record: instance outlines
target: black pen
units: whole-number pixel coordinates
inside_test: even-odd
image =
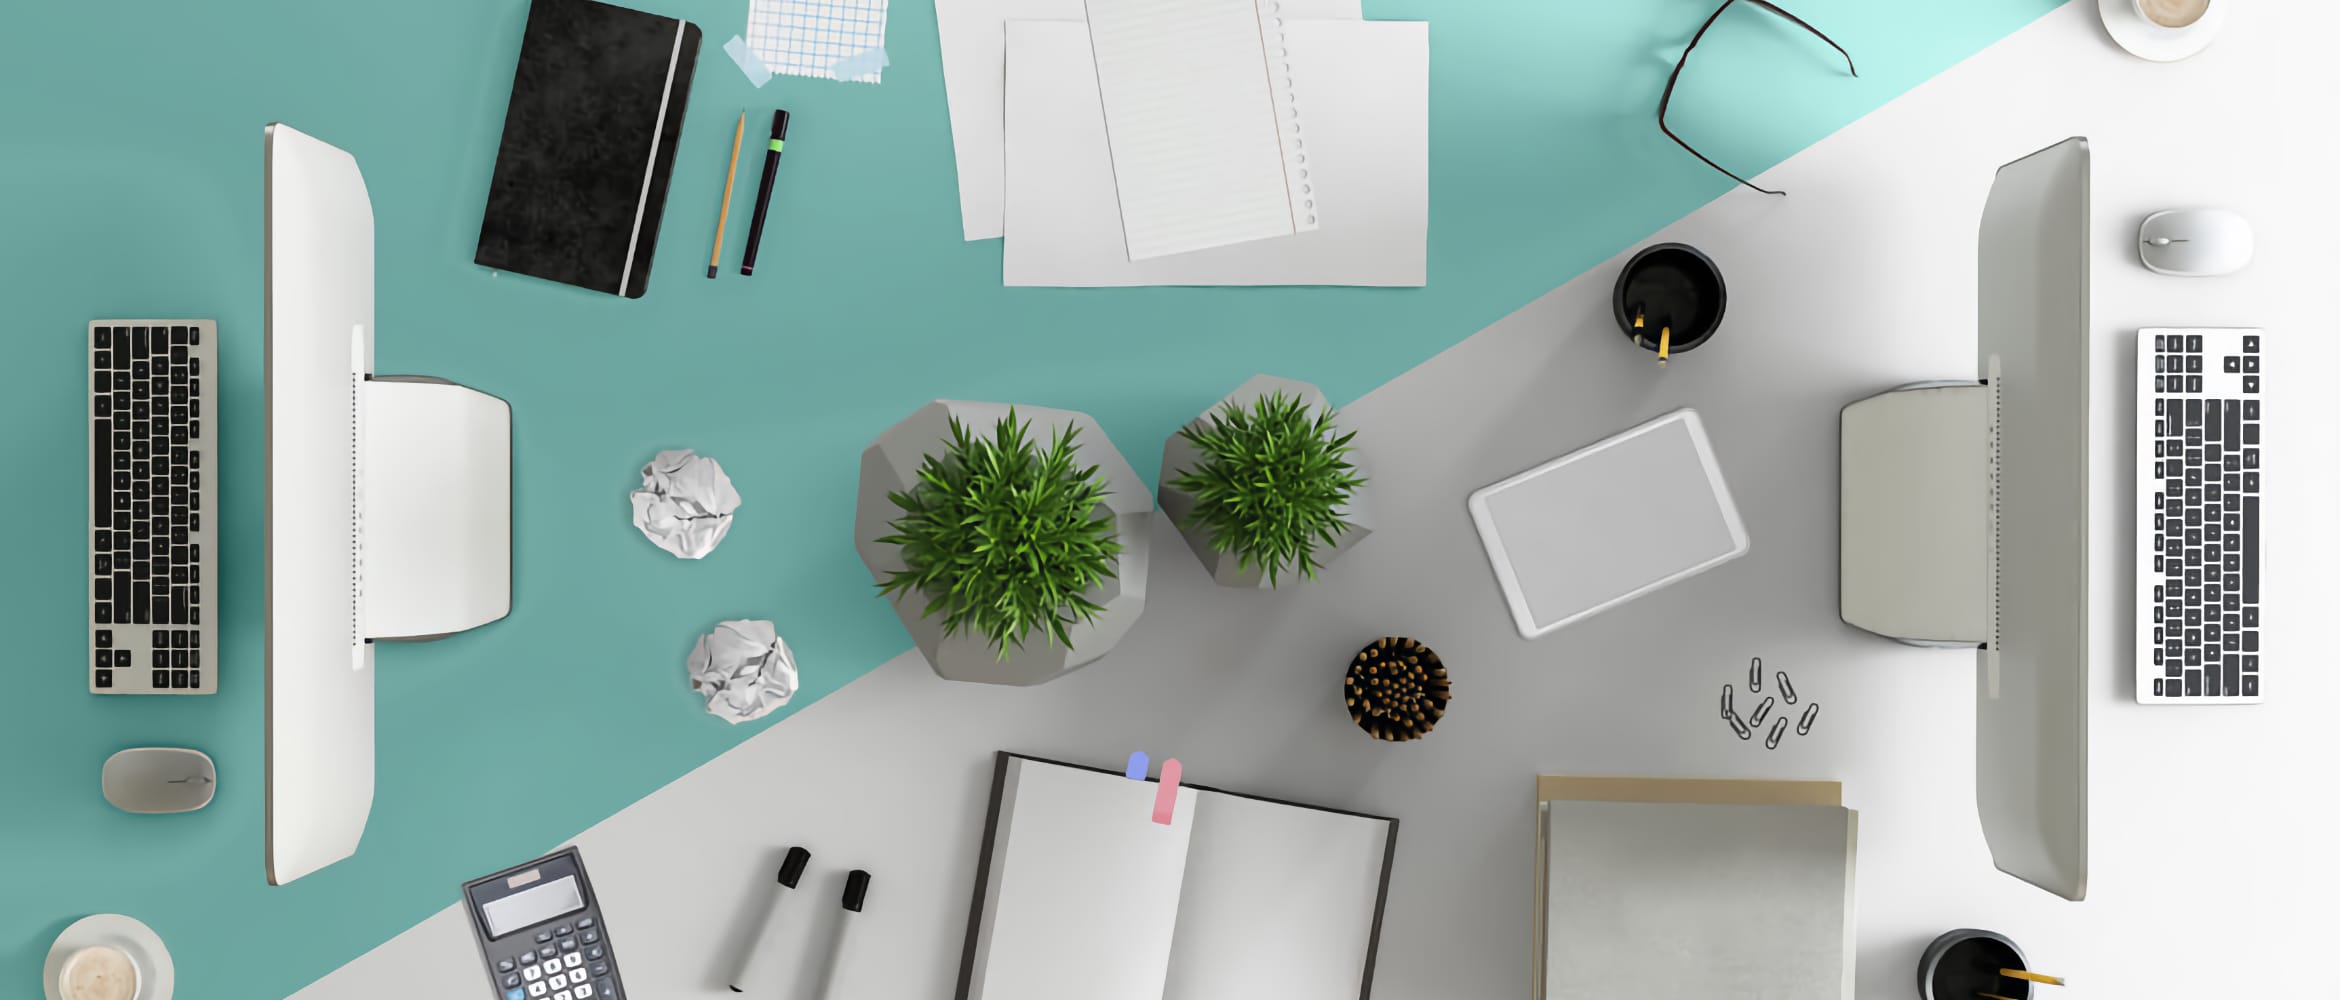
[[[775,183],[777,166],[782,152],[790,114],[784,109],[775,111],[771,135],[768,146],[749,236],[745,249],[741,275],[753,275],[756,257]]]
[[[773,965],[778,942],[792,935],[790,928],[795,910],[788,907],[786,901],[798,884],[810,860],[810,852],[799,846],[790,848],[778,873],[767,911],[756,933],[748,939],[746,953],[741,960],[739,970],[728,986],[732,993],[765,992],[779,971]]]

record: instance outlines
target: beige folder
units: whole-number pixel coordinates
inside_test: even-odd
[[[1844,819],[1842,848],[1844,855],[1843,912],[1839,915],[1845,996],[1850,996],[1852,953],[1851,940],[1852,860],[1857,829],[1857,815],[1842,809],[1841,783],[1824,781],[1629,778],[1544,775],[1537,778],[1536,899],[1532,928],[1534,939],[1533,994],[1537,1000],[1547,999],[1547,957],[1550,947],[1547,935],[1551,932],[1552,844],[1554,836],[1554,803],[1634,803],[1706,806],[1809,806],[1840,810]],[[1628,953],[1613,956],[1621,964],[1635,961]]]

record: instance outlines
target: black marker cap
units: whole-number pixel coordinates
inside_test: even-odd
[[[862,911],[871,875],[865,870],[855,869],[849,873],[842,901],[844,910],[857,912]]]
[[[789,121],[789,114],[785,109],[775,110],[771,135],[772,139],[784,139]]]
[[[811,858],[809,851],[799,846],[790,848],[778,873],[778,883],[792,889],[796,887]]]

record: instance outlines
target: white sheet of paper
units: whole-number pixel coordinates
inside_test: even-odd
[[[961,199],[964,239],[991,239],[1003,236],[1006,22],[1014,20],[1055,20],[1081,22],[1085,19],[1083,0],[936,0],[936,16]],[[1361,0],[1282,0],[1286,18],[1355,20],[1361,17]]]
[[[1087,19],[1129,259],[1140,260],[1285,236],[1318,228],[1320,208],[1300,190],[1309,158],[1291,70],[1278,0],[1086,0]]]
[[[1182,786],[1168,826],[1151,821],[1158,785],[1113,774],[1017,759],[1012,763],[992,855],[993,868],[969,995],[977,1000],[1161,1000],[1171,953],[1198,793]]]
[[[1428,27],[1426,23],[1287,19],[1285,30],[1295,75],[1305,86],[1311,192],[1331,209],[1314,232],[1140,261],[1126,260],[1113,170],[1086,30],[1079,24],[1013,21],[1008,27],[1005,284],[1010,286],[1283,285],[1423,286],[1426,282],[1428,211]]]
[[[1200,794],[1187,861],[1171,967],[1163,1000],[1352,1000],[1361,994],[1391,827],[1388,821],[1207,791]]]

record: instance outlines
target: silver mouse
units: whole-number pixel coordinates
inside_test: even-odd
[[[2139,236],[2140,262],[2157,274],[2192,277],[2212,277],[2236,273],[2252,262],[2254,254],[2254,235],[2250,223],[2237,213],[2216,209],[2196,208],[2156,212],[2142,223]]]
[[[184,748],[142,747],[119,751],[107,759],[100,778],[104,796],[110,804],[127,812],[141,814],[162,814],[188,812],[207,806],[213,798],[217,777],[213,759],[199,751]]]

